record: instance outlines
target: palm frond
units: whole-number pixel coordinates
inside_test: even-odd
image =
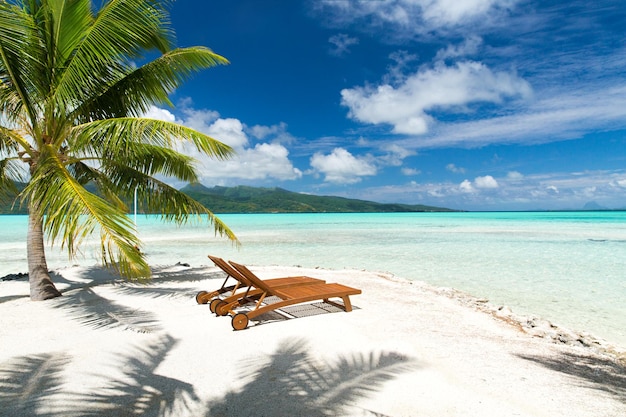
[[[239,241],[232,230],[210,210],[186,194],[156,179],[151,179],[151,186],[155,188],[155,193],[142,193],[142,202],[146,204],[147,211],[160,213],[163,220],[174,222],[179,225],[186,224],[194,220],[200,223],[205,221],[204,216],[208,223],[213,225],[215,233],[221,236],[225,236],[233,242],[238,245]]]
[[[155,103],[169,103],[168,95],[195,71],[226,63],[226,59],[203,47],[173,49],[173,34],[166,8],[170,0],[107,0],[99,7],[89,0],[0,0],[0,182],[0,193],[6,193],[17,172],[17,161],[22,160],[29,169],[30,181],[19,197],[37,221],[41,220],[46,234],[53,243],[60,241],[71,258],[77,253],[79,245],[91,234],[100,233],[100,250],[103,262],[128,278],[148,278],[150,271],[127,213],[128,192],[138,190],[145,207],[163,213],[164,219],[184,223],[194,217],[207,219],[216,232],[237,241],[232,231],[206,208],[173,188],[155,179],[156,174],[191,182],[198,179],[193,158],[176,151],[181,144],[190,143],[201,153],[222,160],[234,154],[230,147],[204,134],[178,124],[136,117]],[[134,63],[143,61],[142,52],[158,50],[162,56],[137,69]],[[98,184],[98,193],[92,193],[84,187],[91,182]],[[36,234],[34,246],[44,248],[41,238]]]
[[[195,159],[189,156],[165,147],[141,143],[130,143],[124,154],[118,153],[115,160],[107,158],[101,160],[102,165],[101,170],[112,176],[114,182],[119,183],[126,180],[127,184],[133,186],[132,172],[124,172],[125,168],[145,174],[150,176],[160,174],[169,177],[173,177],[185,182],[194,182],[198,181],[197,173],[194,168]]]
[[[70,139],[74,147],[74,152],[80,153],[89,149],[99,152],[99,156],[103,158],[109,158],[114,155],[123,155],[128,152],[132,142],[139,142],[167,148],[174,148],[177,144],[188,142],[194,145],[199,152],[218,159],[225,159],[233,155],[234,151],[231,147],[191,128],[172,122],[146,118],[125,117],[103,120],[98,120],[76,126],[72,130]]]
[[[97,169],[80,162],[75,163],[68,166],[77,176],[78,171],[82,182],[89,181],[94,183],[102,196],[121,210],[128,210],[124,201],[131,201],[136,189],[139,203],[139,209],[144,212],[161,214],[164,221],[171,221],[179,225],[195,221],[199,223],[205,222],[212,225],[216,234],[226,237],[238,246],[239,242],[233,231],[207,208],[184,193],[150,175],[128,166],[128,161],[108,159],[105,166]],[[187,162],[189,158],[170,150],[159,148],[163,152],[172,153],[180,157],[180,162]],[[153,173],[165,173],[169,170],[158,170]],[[150,145],[145,149],[151,149]]]
[[[172,50],[150,62],[125,74],[120,73],[120,79],[110,86],[102,84],[102,91],[96,94],[89,100],[82,103],[74,112],[76,116],[80,121],[80,115],[89,114],[95,119],[100,119],[130,115],[138,116],[146,112],[155,103],[170,105],[169,94],[177,88],[195,72],[218,65],[225,65],[229,63],[227,59],[217,54],[205,47],[191,47]]]
[[[9,155],[9,153],[17,151],[17,145],[13,138],[14,134],[13,130],[1,125],[0,126],[0,155]]]
[[[144,176],[144,185],[138,186],[138,199],[144,212],[160,214],[163,220],[173,222],[179,225],[187,224],[194,221],[198,223],[207,222],[212,225],[215,233],[221,236],[225,236],[239,246],[239,241],[232,230],[210,210],[186,194],[153,177]],[[141,179],[141,175],[137,174],[138,178]]]
[[[98,196],[89,192],[77,182],[56,155],[52,152],[40,154],[39,165],[30,182],[22,194],[22,198],[28,198],[34,202],[33,207],[39,207],[41,215],[45,215],[44,228],[53,242],[59,240],[66,246],[70,257],[75,256],[78,246],[84,238],[99,229],[101,236],[101,253],[103,262],[108,266],[120,271],[123,276],[130,278],[146,278],[150,276],[150,270],[142,254],[138,249],[140,242],[133,232],[133,226],[131,221],[123,210],[109,204]]]
[[[50,10],[50,16],[47,23],[50,27],[48,32],[52,35],[50,41],[54,49],[49,49],[55,53],[50,55],[50,59],[54,59],[54,66],[61,68],[65,66],[71,58],[74,52],[79,46],[84,34],[93,22],[90,0],[61,0],[48,2]]]
[[[137,57],[140,51],[155,48],[163,52],[171,49],[171,37],[172,33],[167,24],[168,19],[167,14],[161,3],[150,0],[111,0],[102,7],[87,30],[83,31],[83,36],[79,46],[74,49],[74,53],[57,84],[54,101],[58,103],[70,103],[81,100],[81,93],[87,91],[99,91],[97,85],[102,83],[109,84],[116,81],[115,77],[111,79],[103,79],[103,69],[114,65],[122,60]],[[93,74],[101,75],[95,78]]]
[[[0,201],[10,198],[16,198],[19,192],[14,182],[19,178],[19,172],[13,160],[9,159],[0,159]]]
[[[0,104],[3,115],[11,120],[17,120],[23,113],[27,114],[33,128],[37,127],[38,106],[43,98],[34,87],[33,82],[39,79],[43,66],[39,47],[41,43],[33,17],[16,5],[3,1],[0,4]]]
[[[18,167],[17,163],[15,159],[17,154],[18,148],[17,142],[15,140],[15,132],[11,129],[1,126],[0,127],[0,201],[9,197],[16,197],[19,192],[14,182],[22,180],[21,172]]]

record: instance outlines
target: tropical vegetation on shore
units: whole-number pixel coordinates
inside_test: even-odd
[[[382,203],[370,201],[333,196],[324,196],[295,192],[276,187],[269,188],[261,187],[242,186],[226,187],[222,186],[206,187],[198,183],[187,185],[180,190],[216,213],[224,214],[231,213],[378,213],[401,212],[450,212],[458,210],[420,204]],[[4,203],[0,200],[0,214],[27,214],[26,209],[21,207],[13,206],[8,202]],[[26,184],[17,183],[17,188],[21,190]],[[153,213],[143,211],[143,214],[159,214],[159,212]],[[88,191],[93,187],[87,186]]]
[[[243,186],[230,187],[216,186],[211,188],[205,187],[200,184],[190,184],[180,190],[184,192],[199,202],[219,213],[379,213],[402,212],[449,212],[457,210],[418,204],[381,203],[370,201],[331,196],[323,196],[294,192],[279,188],[267,188]]]
[[[60,295],[48,272],[44,248],[44,237],[61,244],[71,257],[76,254],[83,238],[93,233],[100,233],[102,262],[129,279],[148,278],[150,271],[128,214],[127,204],[136,192],[143,211],[162,213],[165,220],[183,223],[193,219],[208,219],[216,232],[236,242],[234,233],[208,209],[188,196],[163,182],[162,178],[171,177],[190,182],[198,181],[194,160],[179,151],[181,143],[190,143],[200,152],[219,159],[229,158],[233,151],[230,147],[206,135],[178,124],[143,117],[152,105],[171,105],[169,94],[191,75],[200,70],[228,63],[225,58],[204,47],[175,48],[167,10],[169,1],[147,0],[109,0],[100,6],[88,0],[0,0],[0,197],[17,195],[16,203],[28,207],[29,220],[27,246],[31,300],[43,300]],[[15,190],[15,180],[28,183],[22,191]],[[155,59],[147,61],[145,53],[156,55]],[[95,187],[96,193],[86,188],[87,183]]]

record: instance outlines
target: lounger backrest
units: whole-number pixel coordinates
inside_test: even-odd
[[[221,258],[210,255],[208,256],[214,263],[217,266],[230,276],[239,281],[245,286],[249,286],[251,285],[250,281],[230,264]]]
[[[229,261],[232,266],[249,280],[253,286],[266,292],[272,293],[272,289],[264,282],[245,266],[236,263],[232,261]]]

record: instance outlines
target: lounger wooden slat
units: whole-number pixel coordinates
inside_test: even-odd
[[[221,301],[229,303],[240,298],[245,294],[250,298],[254,298],[261,292],[251,287],[252,283],[247,278],[227,262],[223,259],[212,255],[208,255],[214,264],[224,272],[227,276],[220,288],[212,292],[202,291],[196,295],[196,301],[200,304],[205,304],[216,299],[218,297],[227,294]],[[324,283],[325,281],[321,279],[303,276],[286,277],[274,278],[263,280],[269,287],[276,288],[283,288]],[[225,286],[230,277],[236,281],[234,285]],[[211,311],[215,313],[215,306],[218,304],[211,302]]]
[[[329,284],[325,283],[321,284],[314,284],[296,287],[276,288],[269,287],[266,283],[254,275],[246,266],[230,261],[232,266],[249,280],[252,285],[250,288],[255,288],[263,292],[256,299],[254,308],[246,312],[238,312],[233,309],[250,301],[244,297],[225,305],[221,305],[221,312],[225,312],[232,316],[232,325],[235,330],[240,330],[245,329],[248,325],[249,320],[262,314],[291,305],[304,303],[312,301],[321,300],[343,308],[347,312],[352,311],[352,307],[349,296],[361,294],[362,290],[335,283]],[[266,298],[272,296],[278,297],[280,301],[269,304],[262,303]],[[332,298],[342,298],[343,304],[334,303],[329,300]]]

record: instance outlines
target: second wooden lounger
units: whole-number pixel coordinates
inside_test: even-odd
[[[210,302],[210,308],[211,312],[216,312],[216,305],[220,303],[228,303],[236,300],[246,293],[248,297],[254,297],[260,291],[248,290],[252,284],[245,276],[223,259],[212,255],[208,255],[212,262],[227,275],[221,287],[216,290],[211,292],[201,291],[196,295],[196,300],[198,304],[205,304]],[[277,288],[324,283],[324,280],[305,276],[293,276],[287,277],[274,278],[263,280],[267,285],[273,288]],[[228,279],[232,277],[235,281],[234,285],[227,286]]]
[[[267,312],[291,305],[321,300],[339,307],[350,313],[352,308],[349,296],[361,294],[361,290],[335,283],[324,283],[281,288],[273,288],[253,274],[246,266],[230,261],[230,264],[250,281],[251,289],[260,290],[252,300],[245,295],[227,304],[220,304],[215,312],[219,315],[232,315],[231,325],[236,330],[241,330],[247,327],[250,319]],[[255,303],[252,310],[244,312],[238,312],[233,309],[251,301]],[[270,304],[265,304],[264,300],[269,296],[274,296],[281,300]],[[331,301],[332,298],[342,298],[343,304]]]

